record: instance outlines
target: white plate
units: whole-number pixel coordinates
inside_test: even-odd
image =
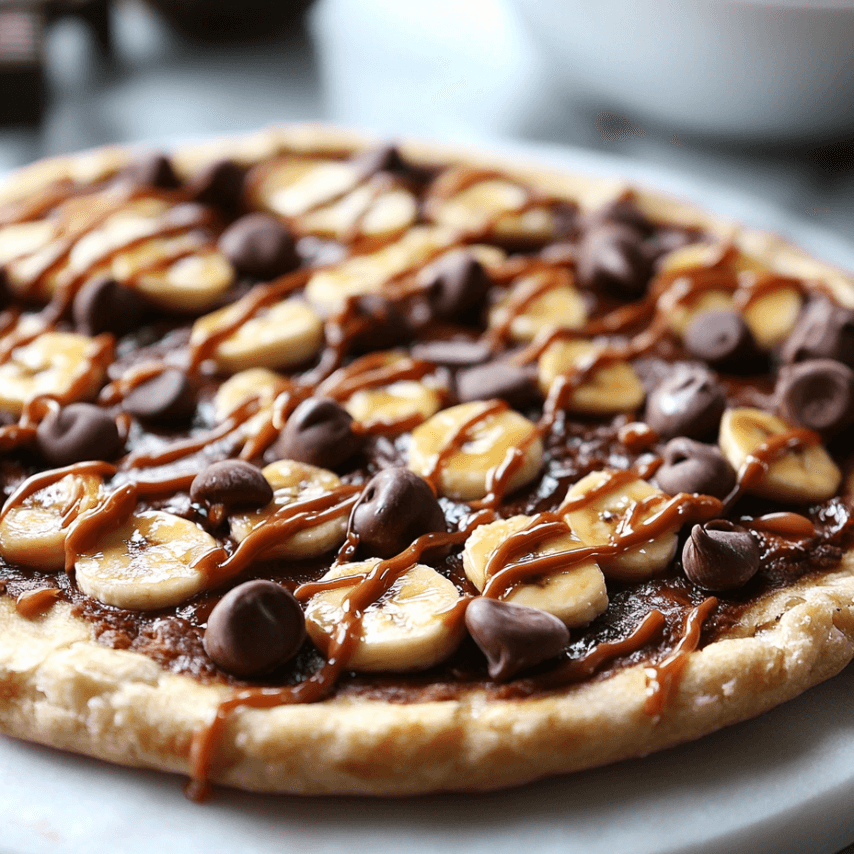
[[[433,854],[437,851],[471,854],[689,854],[801,854],[832,854],[854,840],[854,721],[851,710],[854,693],[854,667],[763,717],[652,757],[489,795],[444,795],[398,800],[258,796],[218,789],[212,801],[200,807],[183,799],[180,777],[122,768],[0,737],[0,853],[15,854],[81,854],[99,850],[136,854],[178,851],[187,854],[300,851],[357,854]],[[722,191],[687,176],[610,157],[548,146],[501,145],[519,155],[589,172],[620,174],[704,204],[719,213],[783,233],[824,259],[854,270],[854,247],[760,202]]]

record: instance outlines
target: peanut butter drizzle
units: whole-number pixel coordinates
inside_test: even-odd
[[[689,612],[685,619],[682,636],[673,650],[662,662],[646,669],[648,680],[647,695],[643,710],[646,715],[657,719],[672,701],[678,691],[681,678],[690,656],[698,647],[702,629],[704,623],[718,605],[718,600],[714,597],[709,597]]]
[[[15,608],[18,614],[27,619],[33,619],[46,613],[55,603],[60,593],[59,589],[55,587],[46,587],[22,592],[15,601]]]
[[[505,538],[499,547],[490,555],[484,570],[484,577],[488,580],[499,570],[516,561],[519,556],[530,551],[539,544],[556,537],[569,535],[569,528],[565,520],[555,513],[540,513],[533,517],[523,530],[512,534]]]
[[[339,401],[345,401],[358,391],[379,388],[402,380],[419,380],[435,372],[436,368],[433,363],[405,357],[388,363],[386,353],[377,353],[364,357],[341,369],[327,379],[318,389],[319,393]]]
[[[504,342],[509,334],[514,320],[518,317],[537,300],[551,290],[563,287],[571,287],[572,281],[568,272],[561,268],[551,268],[547,274],[543,274],[535,280],[526,282],[524,286],[518,288],[508,297],[507,302],[500,308],[506,314],[501,322],[487,331],[485,338],[487,342],[494,346]]]

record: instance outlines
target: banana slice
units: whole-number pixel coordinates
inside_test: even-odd
[[[274,489],[274,498],[270,504],[256,511],[238,513],[231,516],[231,535],[240,543],[254,530],[285,509],[320,497],[341,486],[341,481],[333,472],[306,464],[289,460],[279,460],[265,467],[261,472]],[[263,553],[262,558],[295,559],[313,557],[330,551],[341,545],[345,539],[349,512],[349,508],[345,508],[331,520],[308,527],[304,525],[295,533],[291,534]]]
[[[490,473],[502,466],[517,449],[522,454],[521,463],[515,467],[505,489],[509,494],[535,478],[542,464],[543,447],[535,425],[517,412],[496,406],[496,402],[477,401],[462,404],[440,411],[412,431],[409,452],[408,468],[434,482],[440,495],[465,501],[484,498],[489,490]]]
[[[71,522],[81,513],[94,507],[98,502],[102,492],[102,478],[93,474],[69,474],[31,494],[22,501],[6,508],[0,522],[0,554],[6,561],[47,571],[61,571],[65,565],[65,539]]]
[[[425,225],[412,227],[396,241],[375,252],[352,257],[337,265],[334,269],[321,270],[313,274],[305,289],[306,298],[313,304],[328,312],[341,305],[348,297],[381,291],[386,284],[394,278],[420,267],[457,241],[457,234],[451,229]]]
[[[751,300],[741,311],[760,349],[769,350],[783,343],[791,334],[795,327],[803,305],[802,295],[796,287],[782,285]]]
[[[5,265],[16,259],[25,257],[49,245],[56,235],[57,227],[55,223],[48,220],[37,220],[32,222],[14,223],[0,227],[0,265]],[[14,277],[10,283],[14,286]]]
[[[515,280],[508,295],[497,303],[489,312],[489,327],[494,330],[507,330],[512,341],[528,343],[545,330],[559,328],[578,329],[587,321],[587,311],[580,293],[572,284],[569,274],[565,270],[541,271],[531,276],[524,276]]]
[[[799,503],[825,500],[836,493],[842,478],[841,472],[821,444],[812,444],[798,450],[788,450],[769,463],[767,471],[755,485],[745,484],[746,491],[779,501]],[[788,433],[795,428],[776,416],[759,409],[744,407],[725,410],[720,427],[719,444],[724,455],[737,472],[764,443],[779,435]]]
[[[671,289],[660,298],[658,310],[668,316],[670,329],[681,337],[695,317],[712,311],[723,310],[733,309],[733,293],[727,290],[715,289],[700,291],[690,295],[690,298],[684,300],[671,298],[676,289]]]
[[[556,569],[532,582],[521,584],[500,598],[518,605],[524,605],[548,612],[562,620],[568,628],[587,624],[607,608],[608,598],[604,575],[594,560],[572,563],[568,569]],[[519,515],[478,527],[467,540],[463,554],[463,565],[467,576],[480,592],[485,587],[487,565],[494,554],[508,539],[529,528],[536,517]],[[567,564],[571,559],[571,553],[582,548],[582,544],[571,536],[568,527],[565,532],[536,543],[533,548],[524,547],[514,553],[510,565],[522,564],[536,558],[567,552]],[[500,565],[492,570],[491,575],[505,567]]]
[[[323,324],[312,307],[299,298],[290,298],[260,309],[252,318],[243,323],[216,347],[213,357],[219,371],[232,374],[252,368],[287,368],[300,364],[315,355],[323,344]],[[198,319],[194,325],[190,341],[191,346],[212,332],[230,325],[243,308],[243,301],[238,302]]]
[[[136,511],[117,529],[103,537],[90,552],[79,555],[75,563],[76,580],[81,591],[105,604],[132,610],[149,610],[176,605],[206,588],[208,576],[198,565],[201,558],[218,547],[215,539],[193,523],[181,517],[161,511]]]
[[[52,395],[64,403],[93,399],[104,382],[105,366],[112,358],[112,345],[105,339],[95,339],[71,332],[44,332],[31,342],[13,350],[9,359],[0,365],[0,409],[19,415],[27,402],[38,395]]]
[[[579,508],[565,513],[564,517],[574,535],[584,544],[590,546],[613,544],[623,535],[631,533],[633,526],[655,515],[669,499],[667,495],[639,478],[626,483],[616,479],[612,488],[603,486],[615,473],[606,470],[594,472],[581,479],[568,490],[565,503],[580,499],[602,486],[605,492],[582,504]],[[667,567],[676,552],[678,523],[673,528],[642,544],[628,549],[614,557],[600,557],[599,562],[606,577],[626,581],[637,581],[652,577]]]
[[[530,190],[505,178],[485,173],[480,179],[473,182],[464,174],[455,170],[448,170],[431,186],[425,206],[428,218],[436,224],[463,231],[478,231],[488,227],[492,233],[504,238],[520,240],[548,240],[556,234],[558,222],[554,212],[548,203],[531,204]]]
[[[386,594],[365,609],[354,651],[347,663],[348,668],[365,672],[383,671],[404,672],[424,670],[442,661],[454,652],[465,632],[459,593],[453,583],[429,567],[417,563],[397,579]],[[355,585],[335,588],[314,595],[309,601],[306,611],[306,628],[313,642],[323,651],[327,651],[348,616],[343,604],[345,598]],[[323,581],[352,576],[365,576],[381,562],[379,558],[335,566],[323,577]]]
[[[286,388],[287,382],[284,377],[266,368],[252,368],[236,373],[220,385],[214,398],[214,415],[217,423],[221,423],[233,412],[250,399],[258,398],[262,410],[270,407],[278,394]]]
[[[608,360],[600,367],[593,369],[589,374],[580,379],[565,396],[565,408],[571,411],[598,414],[609,414],[636,410],[642,405],[645,395],[644,387],[634,369],[628,362],[620,360]],[[538,365],[539,383],[544,395],[548,395],[554,382],[560,377],[568,376],[573,383],[573,374],[582,372],[606,351],[605,347],[583,339],[553,341],[540,357]]]

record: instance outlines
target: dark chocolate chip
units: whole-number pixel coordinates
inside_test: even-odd
[[[462,371],[457,375],[457,395],[461,402],[500,398],[504,400],[511,406],[518,409],[525,409],[537,403],[541,398],[535,375],[528,367],[516,365],[512,363],[494,361]]]
[[[775,389],[779,412],[787,420],[793,423],[824,434],[833,434],[850,425],[854,420],[854,371],[840,362],[829,359],[814,359],[784,366],[779,372]]]
[[[485,362],[491,357],[491,351],[489,345],[481,341],[449,340],[437,340],[414,344],[411,350],[412,357],[416,359],[431,362],[439,366],[453,368],[467,367]]]
[[[781,354],[783,361],[788,363],[816,359],[833,359],[854,368],[854,311],[836,304],[826,299],[819,299],[812,302],[803,310],[793,331],[783,346]]]
[[[186,374],[177,368],[168,368],[161,373],[131,389],[125,397],[122,406],[129,413],[143,420],[169,422],[186,420],[194,414],[196,406],[196,397]]]
[[[218,240],[218,247],[230,260],[239,274],[264,281],[271,279],[295,269],[300,264],[293,237],[287,226],[271,214],[257,212],[241,217],[225,230]]]
[[[180,181],[176,174],[168,157],[161,152],[143,152],[130,161],[118,175],[118,179],[137,185],[153,187],[163,189],[174,189],[180,187]]]
[[[394,302],[378,294],[366,294],[353,298],[350,308],[354,321],[360,328],[350,340],[349,348],[352,352],[361,353],[389,349],[405,342],[409,338],[411,331],[405,318]]]
[[[605,223],[587,231],[579,244],[576,277],[582,287],[614,293],[627,298],[637,298],[645,293],[652,271],[651,261],[643,245],[643,234],[636,229],[621,223]]]
[[[209,616],[203,642],[206,653],[222,669],[238,677],[251,677],[265,674],[290,660],[297,653],[305,638],[305,620],[301,607],[291,593],[272,581],[254,580],[243,583],[228,592],[214,608]]]
[[[632,197],[624,196],[600,208],[594,215],[594,220],[619,224],[630,227],[645,237],[652,235],[656,229],[655,225],[637,205]]]
[[[58,410],[49,412],[38,426],[36,433],[36,448],[41,457],[51,466],[64,466],[88,460],[111,460],[119,456],[124,449],[116,423],[107,411],[95,405],[87,403],[72,403]]]
[[[217,462],[208,466],[195,477],[190,487],[190,496],[196,503],[223,504],[230,508],[258,508],[267,505],[273,498],[273,488],[258,468],[244,461],[230,459]]]
[[[92,336],[105,332],[109,332],[120,336],[136,330],[152,312],[152,306],[146,298],[136,290],[123,286],[110,277],[99,277],[89,281],[80,289],[74,299],[72,310],[73,319],[77,330],[86,335]]]
[[[434,532],[446,532],[444,513],[429,484],[422,478],[406,468],[390,468],[381,471],[368,481],[350,516],[350,530],[359,536],[360,550],[365,556],[389,558],[401,553],[422,535]]]
[[[355,169],[356,174],[359,180],[364,180],[379,172],[404,173],[408,166],[401,156],[396,146],[384,144],[370,149],[355,156],[351,161]]]
[[[683,365],[672,372],[650,393],[647,402],[645,420],[653,430],[665,439],[677,436],[684,436],[695,439],[704,439],[716,434],[727,402],[724,389],[711,372],[701,366]]]
[[[275,445],[275,452],[280,457],[332,469],[341,464],[358,452],[364,445],[365,437],[353,432],[353,418],[334,399],[313,397],[302,402],[289,417]]]
[[[195,200],[199,203],[216,207],[227,212],[231,212],[238,208],[241,200],[245,170],[231,159],[222,159],[209,164],[193,176],[189,184],[189,188]]]
[[[760,551],[757,543],[747,530],[727,520],[717,519],[694,527],[683,549],[682,560],[684,572],[690,581],[703,589],[711,591],[725,591],[739,588],[749,581],[758,570],[760,562]]]
[[[483,305],[491,286],[491,281],[482,264],[472,254],[465,252],[455,252],[444,257],[431,266],[431,276],[425,287],[425,291],[428,303],[435,316],[444,319],[460,320]]]
[[[675,495],[681,492],[709,495],[723,499],[734,488],[736,481],[736,472],[729,462],[725,459],[717,446],[702,443],[683,437],[673,438],[666,446],[663,455],[664,463],[657,471],[655,477],[658,484],[663,490],[671,495]]]
[[[723,309],[702,313],[693,318],[685,330],[683,340],[686,350],[694,357],[704,361],[714,368],[730,373],[742,375],[759,372],[763,366],[763,358],[750,329],[743,317],[736,311]]]
[[[469,603],[466,610],[465,621],[471,636],[487,658],[489,675],[495,681],[504,681],[511,678],[517,673],[558,655],[569,642],[569,631],[561,620],[545,611],[478,596]]]

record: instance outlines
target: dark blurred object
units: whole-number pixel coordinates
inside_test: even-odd
[[[185,36],[206,41],[228,41],[272,37],[296,22],[314,0],[149,0],[150,5],[157,9],[163,17]]]
[[[0,5],[0,125],[17,124],[37,124],[42,116],[45,104],[44,79],[44,37],[45,19],[43,11],[37,4]]]

